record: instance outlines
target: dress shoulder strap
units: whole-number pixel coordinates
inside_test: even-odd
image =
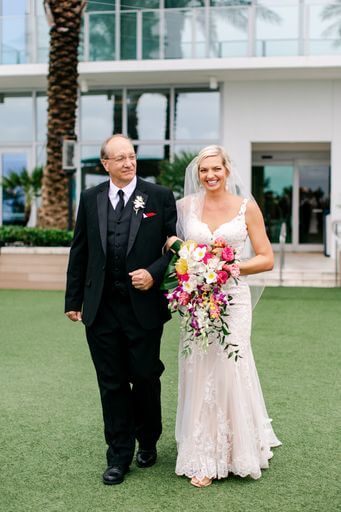
[[[245,215],[247,203],[249,199],[248,198],[244,198],[240,207],[238,214],[239,216],[244,215]]]

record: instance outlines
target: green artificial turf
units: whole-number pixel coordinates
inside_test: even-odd
[[[208,489],[193,488],[186,478],[174,475],[176,452],[174,437],[177,385],[177,359],[178,325],[176,318],[167,324],[162,345],[163,358],[166,368],[163,378],[163,405],[164,431],[158,446],[160,458],[155,466],[146,470],[139,469],[134,465],[121,486],[106,487],[101,482],[101,475],[105,467],[105,449],[100,404],[95,375],[89,355],[82,325],[69,322],[63,315],[63,294],[59,292],[0,291],[1,346],[0,361],[0,512],[142,512],[163,511],[256,512],[337,511],[338,457],[336,433],[339,391],[337,381],[338,358],[341,335],[341,289],[268,288],[254,313],[253,347],[268,410],[276,433],[284,445],[276,449],[269,468],[258,481],[233,477],[215,482]]]

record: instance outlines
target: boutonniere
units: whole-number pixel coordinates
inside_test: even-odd
[[[137,214],[140,209],[144,209],[145,207],[145,203],[142,197],[143,196],[137,195],[133,202],[133,208],[136,214]]]
[[[143,213],[143,218],[150,218],[156,215],[156,212],[150,212],[146,213]]]

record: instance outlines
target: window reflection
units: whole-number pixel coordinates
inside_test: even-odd
[[[103,14],[99,13],[89,14],[89,31],[90,53],[90,61],[105,60],[115,60],[115,15],[106,13]]]
[[[25,212],[25,194],[23,188],[20,186],[16,186],[7,188],[3,185],[2,200],[2,223],[5,225],[14,224],[25,225],[28,220],[27,212]],[[11,173],[19,174],[25,169],[27,170],[28,163],[26,153],[12,153],[8,152],[1,155],[1,160],[2,178],[10,178]]]
[[[285,221],[287,229],[287,234],[286,243],[292,243],[292,211],[293,189],[293,178],[294,170],[293,165],[256,165],[252,167],[252,192],[263,213],[266,228],[268,236],[271,242],[278,243],[280,234],[281,224]]]
[[[263,56],[299,55],[299,10],[297,5],[279,5],[274,2],[270,2],[265,5],[257,5],[256,18],[257,56]]]
[[[196,139],[213,140],[219,138],[219,100],[220,96],[219,91],[200,91],[176,90],[175,97],[175,112],[174,116],[175,136],[176,140],[183,139]]]
[[[225,9],[212,9],[210,12],[210,34],[211,38],[210,45],[210,57],[217,57],[246,56],[248,52],[248,23],[249,9],[233,6]]]
[[[31,96],[24,97],[22,96],[11,96],[0,94],[0,141],[10,141],[14,142],[25,141],[29,141],[33,140],[32,119],[32,112],[33,104]]]
[[[36,98],[37,108],[36,116],[37,122],[37,141],[45,141],[47,136],[47,106],[48,104],[47,100],[47,96],[38,94]]]
[[[121,47],[121,53],[120,58],[123,60],[131,60],[137,58],[137,14],[134,12],[128,13],[123,12],[121,15],[121,37],[120,41]]]
[[[128,119],[128,134],[134,140],[140,139],[145,140],[163,140],[169,138],[169,90],[152,90],[148,91],[134,90],[130,90],[127,97]]]
[[[100,161],[99,155],[100,149],[100,145],[82,145],[81,150],[81,189],[89,188],[95,186],[104,181],[108,180],[108,173],[104,169]]]
[[[115,132],[122,133],[122,93],[116,92],[83,94],[81,97],[81,135],[83,140],[98,140],[101,142]]]
[[[157,145],[137,144],[139,145],[134,145],[137,156],[137,173],[140,177],[151,179],[149,180],[154,181],[151,177],[156,177],[159,173],[159,165],[160,161],[169,159],[169,145]]]

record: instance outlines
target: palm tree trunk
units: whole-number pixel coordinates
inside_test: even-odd
[[[78,75],[77,67],[78,63],[78,50],[81,22],[81,17],[84,4],[84,0],[45,0],[45,7],[51,27],[50,32],[50,41],[48,87],[47,161],[43,174],[42,185],[42,204],[39,214],[39,226],[44,227],[66,228],[68,219],[68,188],[67,179],[62,171],[62,147],[63,139],[76,139],[75,128],[77,101]]]

